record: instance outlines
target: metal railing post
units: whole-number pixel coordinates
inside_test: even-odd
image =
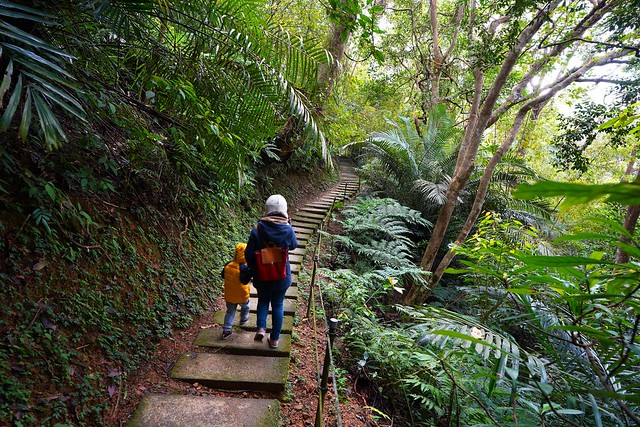
[[[328,379],[331,361],[331,350],[334,338],[335,338],[338,320],[332,317],[329,321],[329,326],[328,337],[325,354],[321,382],[319,388],[320,390],[315,421],[315,427],[323,427],[323,409],[325,396],[328,390]]]

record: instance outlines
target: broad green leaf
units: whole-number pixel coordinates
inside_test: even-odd
[[[51,183],[47,183],[46,185],[45,183],[45,190],[52,200],[53,201],[55,202],[56,198],[56,193],[55,188]]]
[[[573,256],[523,256],[519,257],[520,261],[530,265],[553,267],[567,267],[598,264],[603,265],[612,265],[612,262],[600,260],[592,258]]]
[[[32,97],[45,138],[45,143],[49,151],[60,147],[60,139],[66,140],[66,136],[63,131],[57,119],[51,110],[50,106],[43,100],[37,92],[33,92]]]
[[[631,256],[638,257],[640,257],[640,249],[636,246],[621,242],[617,242],[619,243],[615,244],[625,252]]]
[[[31,87],[26,92],[26,97],[25,102],[23,108],[20,126],[20,135],[22,140],[26,141],[29,131],[30,126],[32,119],[32,102]]]
[[[558,238],[553,242],[556,243],[565,241],[588,240],[596,240],[617,241],[619,237],[605,234],[597,233],[593,233],[583,232],[585,233],[580,233],[569,235],[565,235]]]
[[[1,34],[10,39],[18,40],[31,48],[38,48],[68,59],[74,59],[74,57],[65,52],[54,47],[29,33],[26,32],[16,27],[5,22],[0,22],[0,34]]]
[[[13,74],[13,62],[14,61],[10,60],[5,70],[2,82],[0,85],[0,108],[4,107],[3,106],[3,101],[5,92],[9,89],[11,82],[11,78]],[[0,45],[0,58],[2,50]]]
[[[21,4],[15,2],[7,1],[1,1],[2,8],[0,11],[0,15],[9,16],[13,16],[9,13],[16,13],[13,11],[21,11],[29,14],[32,16],[31,20],[36,20],[32,18],[55,18],[55,16],[49,13],[39,9],[35,9],[31,7]],[[44,21],[37,21],[43,23],[49,23],[49,21]]]
[[[73,80],[73,77],[65,70],[58,65],[47,59],[33,52],[12,44],[4,43],[4,46],[13,51],[20,53],[26,57],[32,59],[38,63],[43,64],[47,66],[53,70],[63,75],[68,78]]]
[[[430,334],[446,336],[459,339],[465,341],[473,343],[491,347],[495,349],[500,349],[492,343],[489,343],[483,340],[476,338],[471,335],[466,334],[459,332],[451,330],[443,329],[439,329],[435,330],[429,331]]]
[[[553,391],[553,386],[546,382],[538,382],[536,383],[540,390],[546,395],[550,395]]]
[[[611,337],[602,331],[602,330],[590,327],[585,326],[569,325],[555,325],[550,327],[550,329],[563,330],[563,331],[578,332],[584,333],[590,336],[595,337],[602,340],[609,341]]]
[[[589,393],[589,401],[591,405],[592,411],[593,411],[596,424],[596,427],[602,427],[602,421],[600,411],[597,403],[593,395]]]
[[[567,415],[579,415],[584,413],[585,412],[580,410],[574,409],[556,409],[555,412],[560,414]]]
[[[583,204],[601,198],[606,198],[607,201],[617,202],[627,205],[640,205],[640,182],[633,182],[613,184],[591,185],[546,181],[541,181],[534,184],[520,184],[513,196],[516,198],[528,200],[538,197],[564,197],[563,206],[567,207],[578,204]]]
[[[537,292],[529,288],[508,288],[504,290],[507,292],[517,294],[525,294],[527,295],[536,293]]]
[[[609,227],[615,233],[619,235],[623,235],[632,238],[632,234],[627,230],[624,227],[619,221],[615,221],[611,219],[602,217],[591,217],[586,219],[599,224],[603,224]]]

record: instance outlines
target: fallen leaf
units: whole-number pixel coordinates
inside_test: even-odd
[[[48,265],[48,262],[45,260],[41,260],[32,267],[33,271],[37,271],[41,270]]]
[[[108,386],[108,392],[110,397],[114,397],[113,396],[115,393],[116,388],[115,384],[112,384]]]
[[[16,372],[20,373],[25,372],[26,368],[25,369],[25,365],[21,364],[13,364],[10,366],[13,371]]]
[[[116,377],[121,375],[123,373],[118,369],[109,367],[108,373],[108,377]]]

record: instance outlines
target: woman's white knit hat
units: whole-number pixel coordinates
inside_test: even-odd
[[[272,195],[266,200],[265,207],[265,215],[267,215],[275,212],[280,213],[288,217],[287,210],[287,203],[285,199],[282,195],[276,194],[277,195]]]

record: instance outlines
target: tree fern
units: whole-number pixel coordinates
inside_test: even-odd
[[[375,167],[382,167],[385,172],[380,175],[382,179],[375,188],[407,204],[424,212],[431,211],[439,207],[455,164],[460,134],[442,108],[437,108],[432,113],[421,135],[417,132],[413,120],[406,117],[400,117],[399,122],[387,121],[392,128],[387,132],[372,132],[368,139],[347,144],[343,149],[360,151],[366,160],[375,159]],[[365,174],[365,177],[374,178],[374,174]]]
[[[358,256],[367,261],[370,265],[399,267],[408,263],[414,258],[415,246],[414,240],[417,232],[428,227],[430,223],[422,218],[419,212],[408,208],[391,199],[385,199],[363,198],[343,210],[346,220],[340,221],[345,231],[345,235],[333,236],[333,239]]]

